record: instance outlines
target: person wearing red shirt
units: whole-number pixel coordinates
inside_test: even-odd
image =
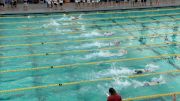
[[[116,93],[115,89],[113,88],[109,88],[109,92],[110,96],[108,96],[107,101],[122,101],[122,99],[120,95]]]

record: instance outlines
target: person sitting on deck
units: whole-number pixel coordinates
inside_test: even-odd
[[[107,99],[107,101],[122,101],[122,99],[120,95],[116,93],[115,89],[113,88],[109,88],[109,94],[110,94]]]

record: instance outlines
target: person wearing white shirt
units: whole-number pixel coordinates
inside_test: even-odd
[[[47,6],[48,8],[52,8],[52,0],[46,0]]]
[[[63,5],[64,1],[63,0],[59,0],[59,4],[61,8],[61,11],[63,9]]]
[[[57,9],[58,1],[57,0],[53,0],[53,3],[55,7],[55,9]]]
[[[80,0],[75,0],[75,4],[76,8],[80,7]]]

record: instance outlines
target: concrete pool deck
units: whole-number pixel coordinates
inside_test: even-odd
[[[63,10],[59,9],[61,8],[59,6],[56,10],[53,8],[47,8],[45,3],[31,4],[30,3],[28,9],[26,12],[23,8],[23,4],[19,4],[18,3],[17,8],[13,9],[9,7],[8,9],[7,5],[3,10],[1,7],[0,12],[1,15],[6,14],[20,14],[37,13],[43,13],[60,12],[67,12],[84,11],[94,11],[105,10],[109,10],[126,9],[143,8],[161,7],[180,6],[180,0],[174,0],[173,2],[171,1],[172,2],[167,2],[160,0],[160,4],[158,5],[154,3],[151,7],[150,5],[150,1],[149,3],[148,1],[146,6],[137,6],[139,5],[132,6],[131,3],[122,4],[117,6],[116,4],[112,5],[101,5],[98,7],[87,6],[87,5],[80,8],[76,8],[75,4],[73,3],[65,3],[63,7]]]

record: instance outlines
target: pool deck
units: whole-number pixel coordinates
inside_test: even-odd
[[[148,1],[146,6],[140,6],[138,5],[132,6],[131,3],[122,4],[118,5],[114,4],[112,5],[106,4],[100,5],[100,6],[95,8],[95,7],[85,5],[80,8],[76,8],[75,4],[73,3],[65,3],[63,7],[63,10],[61,10],[59,6],[57,9],[53,8],[47,8],[45,3],[31,4],[30,3],[28,9],[26,12],[23,8],[23,4],[19,4],[18,3],[17,8],[13,9],[9,7],[5,6],[7,7],[3,8],[1,6],[0,13],[1,15],[6,14],[20,14],[37,13],[44,13],[61,12],[68,12],[85,11],[91,11],[108,10],[112,10],[125,9],[144,8],[161,7],[178,6],[180,6],[180,0],[174,0],[174,2],[168,2],[168,3],[161,0],[160,0],[160,4],[158,5],[154,3],[154,4],[150,6],[150,1],[149,3]]]

